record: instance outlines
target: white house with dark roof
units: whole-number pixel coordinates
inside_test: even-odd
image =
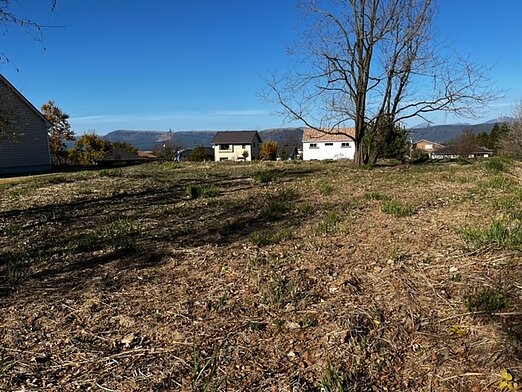
[[[21,173],[47,170],[51,168],[51,161],[48,137],[48,129],[51,125],[41,113],[6,79],[0,74],[0,173]]]
[[[321,131],[306,127],[303,131],[303,160],[346,159],[353,159],[355,154],[354,128],[340,128],[333,131]]]
[[[218,131],[212,141],[214,152],[215,161],[223,161],[230,160],[234,161],[243,160],[250,161],[255,159],[259,159],[260,146],[262,142],[260,137],[257,131]]]

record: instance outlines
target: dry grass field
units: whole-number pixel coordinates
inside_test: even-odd
[[[153,163],[134,167],[53,174],[0,180],[0,389],[19,391],[51,390],[134,391],[482,391],[518,389],[522,375],[522,165],[496,159],[465,164],[446,163],[361,169],[344,162],[290,162],[239,164],[191,164]]]

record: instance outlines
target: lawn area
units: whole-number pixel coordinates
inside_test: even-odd
[[[516,386],[522,376],[522,165],[499,160],[361,169],[344,162],[181,163],[154,163],[131,167],[2,179],[0,183],[0,390],[237,391],[487,391]]]

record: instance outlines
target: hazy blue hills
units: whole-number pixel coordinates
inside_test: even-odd
[[[467,129],[476,134],[483,132],[490,132],[494,126],[495,122],[491,123],[487,123],[471,125],[469,124],[461,124],[441,125],[413,128],[408,129],[409,138],[413,139],[415,141],[423,139],[435,142],[442,143],[446,142],[457,137],[462,131]]]
[[[166,131],[115,130],[103,137],[110,141],[119,141],[131,143],[142,150],[152,150],[164,144],[170,140],[175,144],[183,146],[188,149],[192,148],[198,145],[207,146],[211,146],[214,137],[217,131],[177,131],[170,133]],[[407,130],[410,138],[416,140],[426,139],[435,142],[444,143],[458,136],[463,130],[468,129],[477,134],[483,132],[490,132],[495,123],[511,120],[505,116],[505,118],[493,119],[481,124],[469,124],[465,123],[444,125],[438,125],[420,124]],[[258,131],[262,140],[268,139],[277,141],[281,145],[295,145],[301,148],[302,142],[303,128],[275,128]]]
[[[125,130],[117,130],[111,132],[104,136],[105,139],[112,142],[116,141],[127,142],[132,144],[142,150],[153,150],[157,147],[161,146],[171,140],[176,145],[181,145],[188,149],[192,148],[198,145],[208,146],[212,146],[212,141],[217,131],[178,131],[170,133],[167,131],[147,131]],[[303,132],[301,128],[279,128],[275,129],[269,129],[258,131],[262,140],[270,139],[275,140],[280,144],[289,144],[300,145],[302,140],[302,134]]]

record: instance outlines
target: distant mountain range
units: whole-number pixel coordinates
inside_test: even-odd
[[[113,142],[117,141],[130,143],[142,150],[149,151],[161,146],[170,141],[177,145],[181,145],[188,149],[192,148],[199,145],[206,146],[211,146],[214,137],[217,131],[177,131],[171,133],[167,131],[147,131],[125,130],[118,130],[110,132],[103,137],[107,140]],[[274,140],[281,144],[301,145],[303,132],[302,128],[278,128],[274,129],[269,129],[258,131],[262,140]]]
[[[192,148],[198,145],[207,146],[211,146],[214,137],[217,131],[178,131],[174,132],[162,131],[115,130],[104,136],[106,140],[113,142],[118,141],[131,143],[140,149],[145,151],[152,150],[164,144],[170,140],[177,145],[181,145],[188,149]],[[504,117],[503,118],[493,119],[484,123],[474,125],[463,123],[459,124],[439,125],[420,124],[414,127],[408,129],[408,137],[414,140],[426,139],[435,142],[444,143],[458,136],[463,130],[468,129],[477,134],[483,132],[490,132],[495,123],[510,121],[510,118]],[[281,145],[293,145],[302,146],[302,142],[303,128],[275,128],[258,131],[262,140],[275,140]]]

